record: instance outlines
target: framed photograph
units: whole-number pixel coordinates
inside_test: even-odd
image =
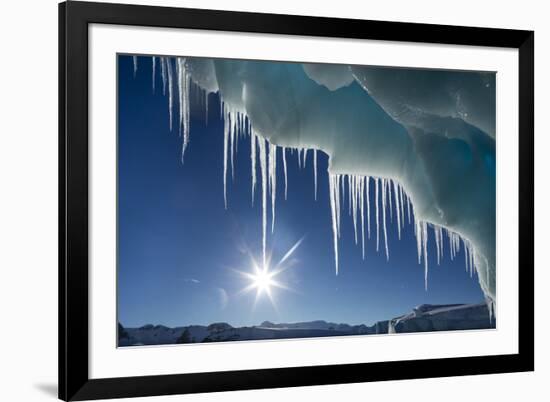
[[[525,371],[534,370],[534,283],[533,200],[534,32],[527,31],[81,2],[59,4],[60,241],[59,260],[59,397],[64,401]]]

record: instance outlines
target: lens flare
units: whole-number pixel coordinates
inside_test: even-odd
[[[277,288],[287,290],[293,290],[274,278],[294,265],[294,260],[290,258],[302,242],[303,238],[298,241],[284,254],[283,258],[272,267],[271,264],[271,255],[263,265],[259,265],[251,253],[249,254],[252,265],[252,272],[236,271],[250,281],[249,285],[244,288],[240,293],[245,293],[256,289],[256,297],[254,303],[254,307],[262,295],[266,294],[275,309],[276,307],[272,289]]]

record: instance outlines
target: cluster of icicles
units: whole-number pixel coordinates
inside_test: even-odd
[[[399,183],[391,179],[354,175],[329,174],[329,189],[336,270],[338,274],[338,240],[340,236],[340,215],[347,194],[349,215],[352,217],[355,243],[358,244],[360,239],[363,260],[365,257],[365,239],[371,237],[371,187],[370,182],[374,181],[374,213],[376,232],[376,249],[377,253],[380,247],[380,230],[383,233],[385,256],[389,261],[389,252],[386,220],[388,210],[390,221],[393,221],[393,210],[395,212],[399,240],[401,238],[401,231],[405,226],[405,221],[414,225],[417,244],[418,264],[424,263],[424,277],[426,290],[428,285],[428,227],[432,226],[435,238],[437,262],[438,266],[444,254],[444,242],[445,232],[449,242],[449,252],[451,260],[455,259],[463,243],[466,269],[472,277],[475,270],[473,250],[472,244],[455,233],[440,226],[421,221],[415,219],[413,204]]]
[[[387,178],[378,178],[366,176],[329,173],[329,191],[332,225],[336,275],[339,269],[338,242],[340,237],[341,213],[347,195],[348,211],[353,221],[355,243],[361,246],[363,260],[365,257],[365,241],[371,237],[371,181],[374,188],[374,213],[376,236],[376,250],[379,251],[382,231],[386,258],[389,260],[389,250],[386,224],[388,212],[391,222],[395,213],[399,239],[406,222],[414,225],[417,244],[418,264],[424,263],[424,280],[426,290],[428,285],[428,227],[432,227],[435,240],[438,266],[444,254],[444,237],[448,237],[450,258],[454,259],[463,245],[466,269],[472,277],[475,270],[474,250],[471,243],[456,233],[439,226],[415,219],[413,202],[397,181]],[[281,149],[284,175],[284,197],[287,198],[288,189],[287,180],[287,153],[292,155],[296,150],[299,168],[307,166],[308,149],[282,147],[270,143],[254,129],[246,115],[224,103],[221,98],[221,114],[224,124],[224,157],[223,170],[224,204],[227,209],[227,181],[229,166],[231,170],[231,177],[234,178],[234,156],[237,152],[239,139],[250,136],[251,180],[252,204],[258,181],[261,183],[262,223],[262,254],[265,265],[267,250],[268,214],[268,198],[271,204],[271,232],[274,232],[275,221],[277,182],[277,152]],[[182,163],[190,136],[190,94],[192,85],[199,92],[208,116],[208,93],[192,81],[183,57],[152,57],[153,90],[155,90],[155,75],[159,63],[163,89],[163,94],[168,94],[170,130],[173,131],[173,113],[176,95],[178,102],[178,127],[182,140]],[[314,198],[317,199],[317,150],[313,148]],[[134,75],[137,71],[137,57],[133,56]],[[256,178],[258,159],[259,165],[260,177]]]

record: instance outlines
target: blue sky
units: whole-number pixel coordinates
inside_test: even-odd
[[[296,154],[288,158],[288,200],[284,200],[282,162],[278,161],[278,189],[275,230],[268,238],[268,248],[273,251],[273,259],[280,259],[301,237],[305,238],[294,254],[297,264],[279,275],[276,279],[293,290],[274,289],[275,306],[263,295],[254,307],[255,292],[240,293],[250,282],[234,270],[251,271],[251,266],[245,249],[261,258],[261,200],[257,191],[253,207],[251,201],[250,143],[248,138],[240,140],[235,162],[235,181],[228,180],[228,209],[223,208],[223,124],[220,119],[218,95],[210,94],[208,122],[206,126],[204,109],[193,103],[191,117],[191,139],[185,155],[185,164],[181,163],[181,136],[169,130],[168,99],[163,95],[160,74],[156,78],[156,93],[152,89],[151,58],[140,57],[135,78],[131,56],[119,56],[118,199],[118,319],[127,328],[149,323],[173,326],[227,322],[234,326],[257,325],[263,321],[288,322],[322,320],[355,324],[368,324],[400,315],[423,303],[459,303],[480,302],[484,299],[476,277],[471,278],[465,270],[463,252],[452,262],[448,256],[448,242],[441,265],[437,266],[433,230],[429,235],[429,289],[425,292],[423,266],[417,263],[416,241],[411,224],[407,226],[398,241],[396,223],[388,223],[389,263],[382,250],[376,254],[374,237],[367,244],[367,259],[362,261],[360,246],[355,246],[352,221],[343,208],[341,238],[339,243],[340,273],[335,276],[326,156],[319,153],[318,196],[314,201],[314,185],[311,152],[306,168],[299,169]]]

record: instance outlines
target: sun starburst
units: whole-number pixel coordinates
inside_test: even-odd
[[[272,289],[277,288],[287,290],[293,290],[274,278],[289,268],[293,266],[293,262],[290,258],[304,239],[302,238],[291,247],[285,254],[281,260],[276,263],[272,268],[271,263],[271,256],[262,264],[258,264],[256,260],[250,252],[249,255],[252,266],[252,272],[236,271],[251,282],[240,292],[245,293],[256,289],[256,297],[254,303],[254,307],[261,296],[265,294],[271,302],[275,309],[276,305]]]

